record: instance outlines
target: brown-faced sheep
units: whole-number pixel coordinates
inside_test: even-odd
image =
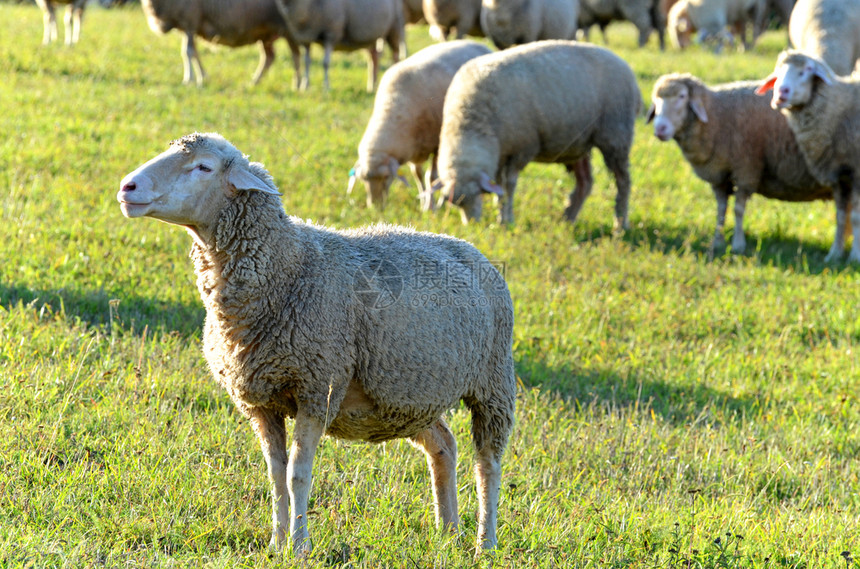
[[[179,29],[183,34],[182,56],[184,69],[183,83],[195,82],[199,85],[203,85],[205,74],[195,44],[195,35],[215,44],[236,47],[259,43],[261,50],[260,62],[253,76],[253,83],[258,83],[275,59],[274,42],[280,38],[286,38],[292,51],[297,50],[286,35],[287,31],[286,25],[273,0],[188,0],[180,2],[173,0],[142,0],[141,4],[150,28],[156,33],[163,34],[173,29]]]
[[[423,209],[432,209],[433,203],[429,179],[425,184],[422,164],[432,155],[433,161],[430,172],[435,171],[435,156],[438,150],[445,94],[456,72],[466,61],[491,52],[486,45],[470,40],[458,40],[429,46],[390,68],[381,79],[372,114],[358,148],[358,160],[353,169],[349,187],[350,192],[356,180],[361,180],[366,186],[368,204],[383,208],[391,185],[401,164],[408,162],[416,180]]]
[[[486,37],[490,38],[497,48],[502,49],[540,40],[559,39],[575,39],[579,12],[579,0],[483,0],[481,12],[481,26]]]
[[[71,46],[79,41],[84,10],[86,6],[87,0],[35,0],[42,11],[44,20],[43,43],[46,45],[57,39],[58,32],[55,11],[56,5],[67,5],[64,22],[65,26],[65,44]]]
[[[569,221],[575,220],[593,184],[589,159],[591,148],[598,147],[616,182],[615,226],[622,229],[628,226],[628,202],[630,187],[629,154],[633,138],[635,120],[641,108],[641,95],[633,72],[623,60],[605,48],[571,41],[552,40],[527,44],[471,60],[458,71],[446,95],[438,160],[442,195],[462,208],[464,220],[481,217],[481,192],[489,192],[504,197],[500,217],[503,223],[513,223],[513,198],[519,172],[532,161],[564,164],[576,177],[576,185],[569,198],[564,214]]]
[[[314,456],[323,433],[343,439],[377,442],[405,437],[425,453],[430,468],[438,525],[457,527],[456,442],[442,415],[461,401],[471,410],[478,493],[478,547],[494,547],[502,455],[513,425],[516,389],[512,352],[513,305],[502,275],[471,245],[455,238],[384,225],[338,232],[287,217],[270,174],[216,134],[192,134],[173,142],[168,150],[124,177],[117,198],[126,217],[150,217],[184,227],[193,239],[192,252],[199,291],[207,312],[202,349],[213,374],[252,425],[263,449],[272,488],[273,547],[280,549],[290,539],[295,555],[304,556],[312,549],[308,529],[308,501]],[[287,459],[285,418],[294,418],[293,442]]]
[[[780,54],[773,72],[758,90],[759,95],[773,90],[771,105],[785,116],[811,172],[820,184],[833,186],[837,210],[837,223],[836,238],[826,260],[835,262],[842,256],[847,225],[853,228],[853,242],[849,258],[849,262],[860,263],[860,75],[840,77],[823,61],[795,50],[786,50]]]
[[[789,35],[792,45],[797,49],[824,61],[839,75],[850,75],[856,62],[860,57],[860,0],[798,0],[791,14],[789,25]]]
[[[299,82],[300,70],[300,59],[294,52],[294,64],[296,76],[296,88],[306,90],[310,85],[311,46],[314,42],[323,46],[324,89],[329,90],[329,67],[332,52],[366,49],[369,57],[367,91],[374,92],[378,76],[380,51],[376,48],[380,39],[390,47],[395,62],[406,55],[403,7],[401,0],[274,0],[287,23],[289,37],[304,50],[305,58],[304,74]]]
[[[746,248],[743,222],[747,201],[754,194],[785,201],[807,201],[833,198],[833,190],[816,182],[809,171],[791,130],[782,116],[771,108],[766,100],[754,93],[759,82],[741,82],[709,87],[695,77],[685,74],[671,74],[660,77],[655,84],[647,122],[654,121],[654,135],[662,141],[675,140],[696,174],[711,186],[717,201],[716,228],[712,247],[720,250],[725,244],[723,230],[729,195],[735,194],[735,229],[732,241],[732,251],[742,253]]]

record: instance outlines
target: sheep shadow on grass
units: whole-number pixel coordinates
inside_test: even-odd
[[[826,240],[811,239],[806,240],[786,235],[781,227],[775,227],[763,234],[754,234],[746,231],[747,243],[746,253],[740,254],[732,253],[728,245],[724,248],[714,250],[711,245],[713,235],[711,230],[702,231],[694,227],[681,227],[647,222],[633,223],[631,229],[625,233],[623,239],[633,247],[641,247],[656,252],[679,255],[690,254],[700,256],[705,260],[728,259],[735,257],[747,257],[756,259],[757,264],[787,269],[806,274],[820,274],[827,270],[832,272],[834,268],[851,270],[850,265],[844,264],[831,265],[825,262],[825,258],[829,251],[830,243]],[[596,228],[591,233],[591,239],[598,239],[607,235],[606,229]],[[727,243],[731,242],[732,229],[728,228],[726,239]]]
[[[73,319],[77,319],[91,327],[102,328],[117,326],[136,334],[141,334],[144,329],[176,332],[186,337],[201,333],[205,311],[199,303],[187,304],[167,301],[125,293],[119,294],[103,290],[83,290],[64,288],[53,290],[36,289],[19,284],[0,283],[0,306],[8,308],[21,304],[54,313],[61,313]]]

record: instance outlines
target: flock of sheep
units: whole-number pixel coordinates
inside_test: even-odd
[[[454,238],[383,225],[339,232],[286,216],[271,175],[217,134],[192,134],[172,142],[169,149],[124,177],[117,198],[126,217],[150,217],[182,226],[190,233],[198,287],[207,311],[203,350],[212,373],[253,426],[263,449],[272,489],[272,548],[290,545],[298,557],[312,550],[306,521],[312,464],[322,434],[373,442],[405,437],[426,454],[439,527],[457,528],[456,442],[442,415],[462,400],[471,412],[479,503],[477,549],[494,548],[502,455],[513,425],[516,388],[512,352],[513,305],[503,276],[472,245]],[[306,88],[309,76],[299,77],[299,48],[322,42],[327,60],[333,49],[368,49],[373,55],[369,86],[376,86],[377,40],[384,39],[398,57],[405,54],[402,29],[406,16],[423,13],[438,38],[484,32],[503,52],[467,39],[431,46],[393,66],[383,75],[350,183],[363,182],[369,203],[382,207],[401,164],[410,163],[424,209],[446,201],[461,207],[465,219],[479,218],[485,192],[501,199],[500,220],[513,223],[513,199],[519,173],[531,161],[562,163],[577,181],[564,213],[573,222],[592,188],[590,151],[597,146],[616,181],[616,227],[628,226],[629,160],[636,118],[642,114],[642,97],[630,66],[606,48],[572,41],[577,29],[623,17],[638,25],[644,43],[664,12],[673,38],[698,31],[700,40],[721,43],[752,24],[753,42],[764,1],[682,0],[676,3],[629,0],[482,0],[424,0],[421,10],[396,0],[142,0],[151,27],[163,31],[176,27],[184,31],[185,80],[201,82],[205,76],[194,46],[194,35],[236,46],[260,41],[264,52],[254,80],[259,80],[272,62],[274,40],[286,37],[294,56],[297,86]],[[838,225],[828,261],[840,258],[848,228],[854,226],[850,260],[860,263],[860,75],[849,75],[860,55],[860,0],[798,0],[788,30],[796,49],[783,52],[767,80],[711,86],[686,73],[664,75],[655,85],[647,117],[660,141],[675,140],[697,175],[712,185],[718,204],[714,246],[721,246],[728,197],[734,193],[736,222],[732,250],[745,249],[742,223],[746,200],[754,193],[789,201],[834,199]],[[288,457],[285,419],[296,420]],[[395,301],[379,305],[382,294]]]

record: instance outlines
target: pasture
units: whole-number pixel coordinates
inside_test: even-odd
[[[692,175],[675,143],[660,143],[640,118],[632,155],[631,230],[617,237],[611,230],[614,188],[598,154],[594,154],[595,188],[574,227],[560,220],[571,182],[560,165],[530,165],[519,178],[515,227],[499,227],[491,205],[482,221],[464,227],[456,210],[422,215],[413,188],[394,183],[385,213],[365,208],[363,194],[346,195],[347,178],[374,99],[366,92],[363,54],[334,55],[329,93],[321,92],[322,68],[314,67],[310,92],[295,94],[284,42],[269,75],[255,88],[249,87],[258,49],[200,49],[209,82],[203,89],[181,85],[180,35],[155,36],[147,27],[139,7],[87,11],[78,47],[41,47],[42,17],[36,6],[0,3],[0,500],[0,567],[277,567],[294,563],[269,553],[270,503],[264,462],[253,432],[210,376],[199,348],[203,313],[188,255],[190,240],[184,231],[152,220],[125,220],[115,199],[121,177],[191,131],[218,131],[273,173],[288,213],[340,228],[384,221],[462,237],[504,268],[516,309],[514,352],[520,386],[515,430],[504,459],[495,567],[835,568],[860,566],[860,464],[860,364],[860,275],[856,268],[823,263],[835,229],[833,203],[785,204],[754,197],[747,208],[747,255],[709,254],[716,207],[710,188]],[[315,463],[310,517],[315,550],[306,567],[461,567],[490,565],[472,558],[476,505],[468,413],[462,408],[448,417],[459,443],[460,536],[435,531],[429,478],[423,456],[404,441],[370,446],[324,439]],[[632,65],[648,106],[652,84],[663,72],[690,71],[711,83],[765,77],[786,40],[783,31],[770,31],[752,53],[658,52],[655,38],[638,50],[632,25],[609,28],[611,48]],[[425,26],[408,32],[411,52],[430,42]]]

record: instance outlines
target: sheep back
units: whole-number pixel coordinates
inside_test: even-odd
[[[789,39],[796,48],[825,61],[838,75],[847,75],[851,73],[855,63],[860,57],[860,0],[797,0],[789,21]]]

